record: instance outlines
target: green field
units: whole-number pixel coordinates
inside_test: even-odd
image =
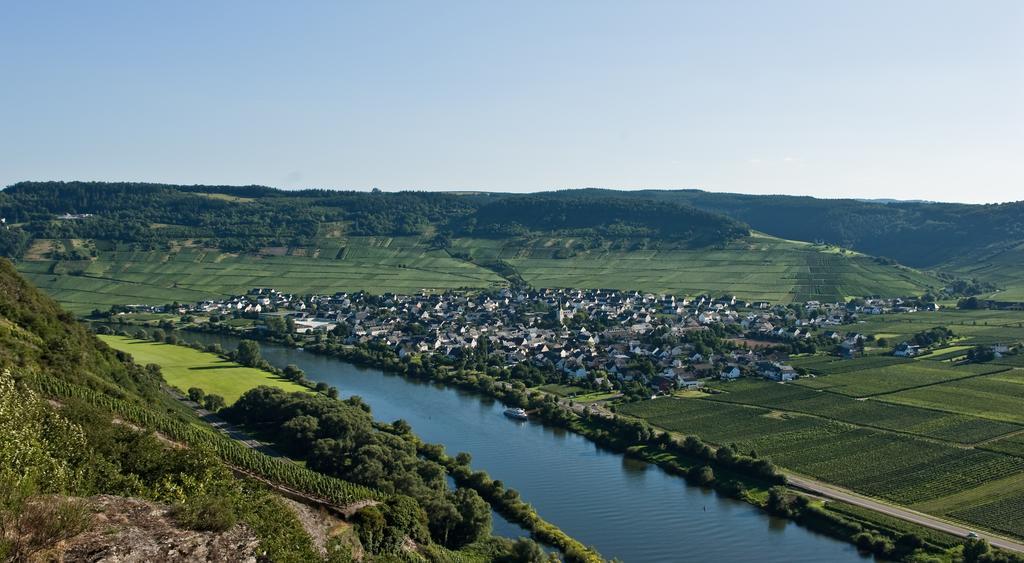
[[[551,238],[526,241],[512,239],[483,241],[470,239],[456,241],[456,248],[481,261],[503,260],[513,265],[522,277],[536,287],[553,287],[634,289],[682,294],[720,293],[733,294],[746,299],[760,299],[783,303],[808,300],[839,300],[850,296],[919,294],[923,288],[937,283],[934,278],[910,269],[881,265],[869,258],[854,253],[840,254],[830,248],[756,234],[750,237],[718,248],[688,249],[664,245],[632,243],[627,249],[606,244],[597,248],[577,248],[578,242],[570,238]]]
[[[879,397],[879,400],[893,403],[925,407],[997,420],[1024,424],[1024,370],[1014,369],[1009,371],[899,392]]]
[[[183,248],[169,253],[116,250],[101,251],[98,258],[90,262],[21,261],[18,269],[35,284],[55,297],[68,309],[81,314],[96,308],[106,309],[115,304],[164,304],[172,301],[189,302],[244,293],[254,287],[269,287],[293,293],[333,293],[337,291],[355,291],[415,293],[424,290],[495,287],[506,283],[495,272],[450,256],[444,250],[432,250],[416,237],[392,238],[363,237],[325,241],[318,249],[284,249],[284,255],[238,255],[194,248]]]
[[[1023,426],[966,415],[869,400],[860,400],[833,393],[812,390],[801,386],[773,384],[756,381],[738,381],[719,386],[725,393],[706,396],[707,400],[758,406],[765,408],[819,416],[853,424],[963,444],[973,444],[1015,432],[1024,430]]]
[[[938,326],[946,326],[962,339],[955,342],[955,346],[969,346],[979,344],[1007,344],[1024,340],[1024,311],[971,310],[943,309],[939,311],[881,315],[862,317],[862,321],[852,325],[845,325],[843,329],[869,334],[886,334],[891,346],[908,339],[914,334]]]
[[[107,335],[98,337],[113,348],[131,354],[135,362],[141,365],[158,364],[167,383],[183,391],[191,387],[199,387],[209,394],[222,395],[228,405],[233,404],[245,391],[260,385],[278,387],[288,391],[309,391],[305,387],[258,369],[245,367],[208,353],[181,346]]]
[[[973,347],[964,345],[957,345],[937,349],[914,359],[921,360],[944,361],[963,356]]]
[[[996,284],[1002,290],[986,296],[993,299],[1007,301],[1024,301],[1024,243],[1018,242],[1009,244],[1000,244],[985,250],[967,255],[962,258],[940,266],[940,270],[955,272],[966,279],[975,278],[982,279]]]
[[[819,355],[793,358],[791,364],[796,367],[803,367],[816,374],[829,375],[846,373],[875,368],[880,368],[892,365],[909,363],[913,360],[891,356],[867,356],[846,360],[836,356]]]
[[[898,391],[950,381],[1008,369],[1004,366],[971,364],[959,366],[949,366],[937,362],[912,361],[846,372],[810,379],[801,379],[795,384],[814,389],[820,389],[853,397],[865,397],[893,393]]]
[[[262,253],[237,255],[177,243],[171,251],[138,251],[97,240],[98,258],[88,261],[53,261],[46,258],[46,249],[58,241],[38,241],[17,267],[25,276],[78,314],[116,304],[164,304],[172,301],[189,302],[243,293],[253,287],[272,287],[286,292],[309,293],[364,290],[376,293],[496,287],[508,283],[492,269],[500,262],[512,266],[525,281],[536,287],[613,288],[682,294],[727,293],[746,299],[779,302],[844,299],[849,296],[919,294],[940,284],[936,279],[915,270],[879,264],[872,259],[855,253],[840,254],[827,247],[757,235],[717,248],[690,249],[664,241],[641,240],[608,242],[597,248],[577,248],[581,243],[573,238],[521,239],[454,239],[449,250],[433,249],[424,237],[356,237],[320,239],[315,247],[279,247],[263,249]]]
[[[557,384],[545,384],[536,388],[559,397],[567,397],[587,393],[587,389],[577,386]]]
[[[985,444],[984,448],[1009,454],[1024,458],[1024,432],[1022,432],[993,441]]]
[[[1012,476],[1024,470],[1024,459],[991,452],[965,448],[910,436],[861,427],[836,421],[767,409],[715,402],[701,399],[680,399],[665,398],[621,406],[619,412],[646,419],[654,425],[674,431],[698,435],[717,444],[735,444],[742,451],[754,451],[789,469],[872,496],[908,505],[922,502],[981,486],[988,482]]]

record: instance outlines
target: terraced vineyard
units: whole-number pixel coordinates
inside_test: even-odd
[[[870,495],[903,504],[912,504],[970,489],[1024,470],[1024,459],[980,450],[971,450],[905,435],[871,429],[836,421],[700,399],[659,399],[621,406],[620,412],[648,420],[651,424],[681,433],[698,435],[717,444],[735,444],[744,452],[752,450],[791,470]]]
[[[708,400],[760,406],[766,408],[810,414],[850,423],[958,443],[973,444],[1024,429],[1023,426],[976,417],[875,401],[863,401],[831,393],[816,391],[793,385],[770,384],[761,382],[734,382],[722,386],[726,393],[707,396]]]
[[[825,390],[853,397],[865,397],[893,393],[898,391],[991,373],[1007,369],[1002,366],[997,366],[973,364],[953,367],[934,362],[913,361],[886,365],[881,367],[838,373],[825,377],[798,380],[797,384],[808,388]]]
[[[190,302],[242,293],[253,287],[273,287],[283,291],[301,293],[332,293],[336,291],[358,291],[415,293],[424,290],[496,287],[506,282],[495,272],[452,257],[442,250],[432,250],[417,237],[376,238],[363,237],[328,241],[318,249],[266,249],[266,255],[238,255],[194,248],[182,248],[170,253],[118,250],[100,251],[97,260],[82,262],[23,261],[17,265],[23,274],[74,312],[87,312],[95,308],[108,309],[111,305],[132,303],[163,304],[173,301]]]
[[[1021,457],[1024,457],[1024,433],[1018,433],[1013,435],[990,442],[984,445],[984,448]]]
[[[235,254],[200,248],[184,240],[169,251],[140,251],[102,241],[80,241],[75,244],[93,244],[99,251],[96,259],[80,261],[53,261],[47,258],[50,247],[68,248],[67,241],[38,240],[17,268],[28,278],[76,313],[109,308],[112,304],[187,302],[241,293],[253,287],[271,287],[295,293],[328,293],[359,290],[404,293],[461,288],[490,288],[508,283],[492,269],[500,262],[512,266],[521,277],[535,287],[615,288],[680,294],[727,293],[751,300],[760,299],[784,303],[803,299],[838,300],[851,296],[920,294],[941,284],[936,279],[912,269],[883,265],[855,253],[842,254],[828,247],[779,239],[759,234],[716,248],[689,249],[672,242],[642,239],[607,242],[596,248],[582,247],[582,242],[573,238],[525,239],[453,239],[450,250],[435,249],[426,237],[348,237],[320,238],[313,247],[265,247],[259,255]]]
[[[995,501],[951,512],[950,516],[965,521],[976,522],[988,528],[1020,537],[1024,535],[1024,513],[1021,509],[1024,504],[1024,493],[1017,493]]]
[[[794,358],[790,363],[796,367],[803,367],[816,374],[840,374],[912,362],[914,360],[891,356],[868,356],[845,360],[836,356],[824,355],[816,355]]]
[[[864,318],[855,325],[849,325],[850,330],[886,338],[893,344],[908,339],[916,333],[938,326],[946,326],[962,339],[955,342],[956,346],[972,346],[978,344],[994,344],[1024,341],[1024,311],[1000,310],[961,310],[950,308],[945,308],[938,311],[869,316]]]
[[[936,280],[914,270],[882,265],[869,258],[851,253],[841,254],[830,248],[756,234],[749,238],[717,248],[693,250],[647,241],[632,241],[620,245],[606,244],[592,249],[571,238],[485,240],[467,239],[455,241],[455,248],[482,263],[502,260],[514,266],[522,277],[536,287],[613,288],[684,294],[729,293],[748,299],[762,299],[782,303],[807,299],[834,300],[863,295],[903,295],[920,293],[922,288],[934,285]]]
[[[1017,354],[1019,355],[1009,356],[997,359],[992,362],[993,364],[1009,366],[1016,367],[1024,367],[1024,354]]]
[[[908,390],[879,397],[883,401],[900,404],[916,406],[972,415],[990,419],[1024,424],[1024,411],[1021,407],[1024,402],[1024,370],[1014,369],[1012,370],[990,375],[921,388]]]

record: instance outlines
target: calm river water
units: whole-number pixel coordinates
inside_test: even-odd
[[[711,491],[687,485],[683,479],[668,475],[660,469],[600,448],[578,435],[531,422],[517,422],[502,416],[503,405],[462,391],[414,381],[302,351],[263,344],[263,356],[275,366],[298,365],[313,380],[336,386],[343,396],[359,395],[371,406],[376,419],[389,422],[400,418],[408,421],[419,436],[430,442],[443,444],[450,455],[462,451],[471,453],[473,469],[483,470],[518,491],[544,517],[584,543],[595,546],[605,558],[616,557],[626,562],[717,561],[817,562],[867,561],[853,546],[814,533],[785,520],[771,518],[745,503],[719,497]],[[188,333],[182,335],[187,341],[218,342],[226,349],[235,349],[238,339],[229,336]],[[511,537],[526,535],[521,529],[496,517],[494,533]]]

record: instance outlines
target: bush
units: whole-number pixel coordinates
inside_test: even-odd
[[[205,496],[193,497],[183,503],[176,505],[172,514],[179,524],[187,528],[200,531],[223,532],[234,526],[237,520],[234,502],[230,497],[222,496]]]

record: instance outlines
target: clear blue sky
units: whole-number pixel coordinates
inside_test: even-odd
[[[1024,199],[1024,2],[979,0],[633,1],[284,2],[280,1],[37,1],[5,2],[0,19],[0,185],[26,179],[89,179],[371,189],[472,189],[523,191],[576,187],[645,188],[698,187],[714,191],[988,202]]]

